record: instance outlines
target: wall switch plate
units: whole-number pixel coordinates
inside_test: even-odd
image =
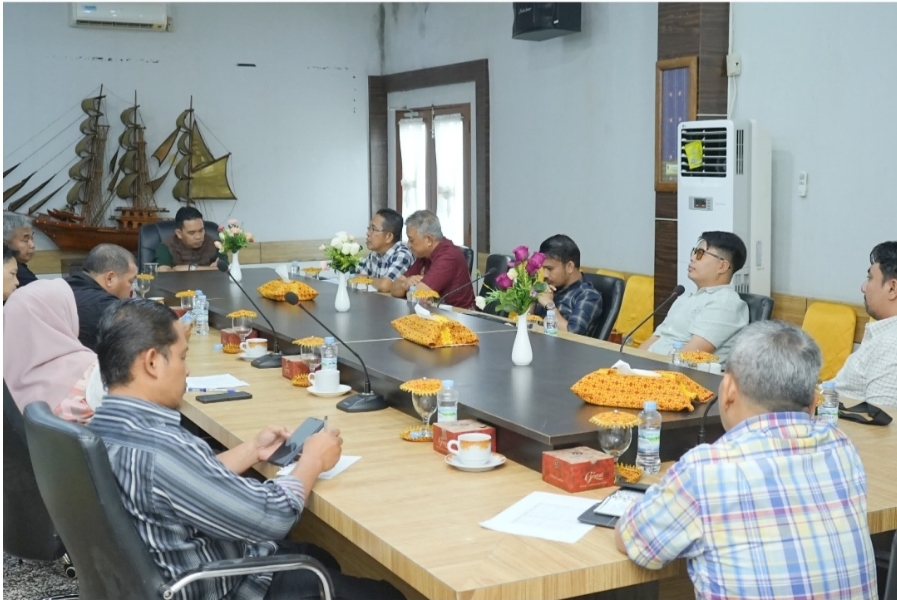
[[[798,192],[799,196],[803,198],[807,196],[808,178],[807,172],[799,172],[798,177]]]
[[[727,76],[731,77],[740,75],[742,70],[742,63],[740,54],[736,53],[731,53],[726,56]]]

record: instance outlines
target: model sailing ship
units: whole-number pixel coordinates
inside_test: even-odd
[[[77,161],[68,171],[69,178],[74,182],[66,197],[66,206],[62,209],[50,209],[43,213],[37,212],[64,187],[67,182],[26,209],[28,215],[38,214],[32,222],[63,250],[88,251],[99,243],[115,243],[134,252],[137,248],[139,226],[160,220],[159,213],[168,211],[157,206],[154,195],[171,171],[171,166],[160,177],[150,178],[146,152],[145,129],[139,116],[136,95],[134,105],[123,111],[120,118],[126,130],[117,138],[120,146],[108,164],[109,176],[104,177],[106,141],[110,127],[104,121],[104,98],[101,86],[99,95],[83,100],[80,107],[86,116],[78,128],[83,136],[75,146]],[[174,169],[178,179],[172,194],[179,201],[192,204],[198,200],[219,199],[236,199],[227,181],[226,168],[230,153],[216,160],[204,142],[194,115],[192,106],[178,116],[176,128],[153,154],[161,167],[167,160],[171,164],[180,157]],[[54,179],[55,174],[32,190],[12,200],[45,165],[4,192],[4,202],[12,201],[5,210],[17,211],[38,194]],[[116,197],[129,202],[110,211]],[[4,171],[4,178],[20,165]],[[106,225],[107,220],[117,221],[117,226]],[[169,159],[174,145],[178,151]]]

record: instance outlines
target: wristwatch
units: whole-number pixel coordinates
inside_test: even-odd
[[[193,263],[189,265],[188,269],[189,271],[193,271],[197,270],[198,266],[196,263]]]
[[[545,306],[546,310],[554,310],[556,307],[555,303],[553,301],[549,301]]]

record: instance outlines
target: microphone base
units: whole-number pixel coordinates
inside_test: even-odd
[[[382,395],[373,392],[367,393],[362,392],[349,397],[339,402],[336,406],[339,410],[350,413],[371,412],[385,409],[389,407]]]
[[[255,359],[250,363],[254,368],[264,369],[281,368],[282,364],[282,353],[271,353]]]

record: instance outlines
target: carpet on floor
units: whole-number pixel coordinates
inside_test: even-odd
[[[47,563],[24,561],[4,553],[3,558],[3,571],[2,594],[3,600],[38,600],[50,596],[78,593],[78,586],[77,579],[71,579],[65,575],[65,570],[62,559]]]

